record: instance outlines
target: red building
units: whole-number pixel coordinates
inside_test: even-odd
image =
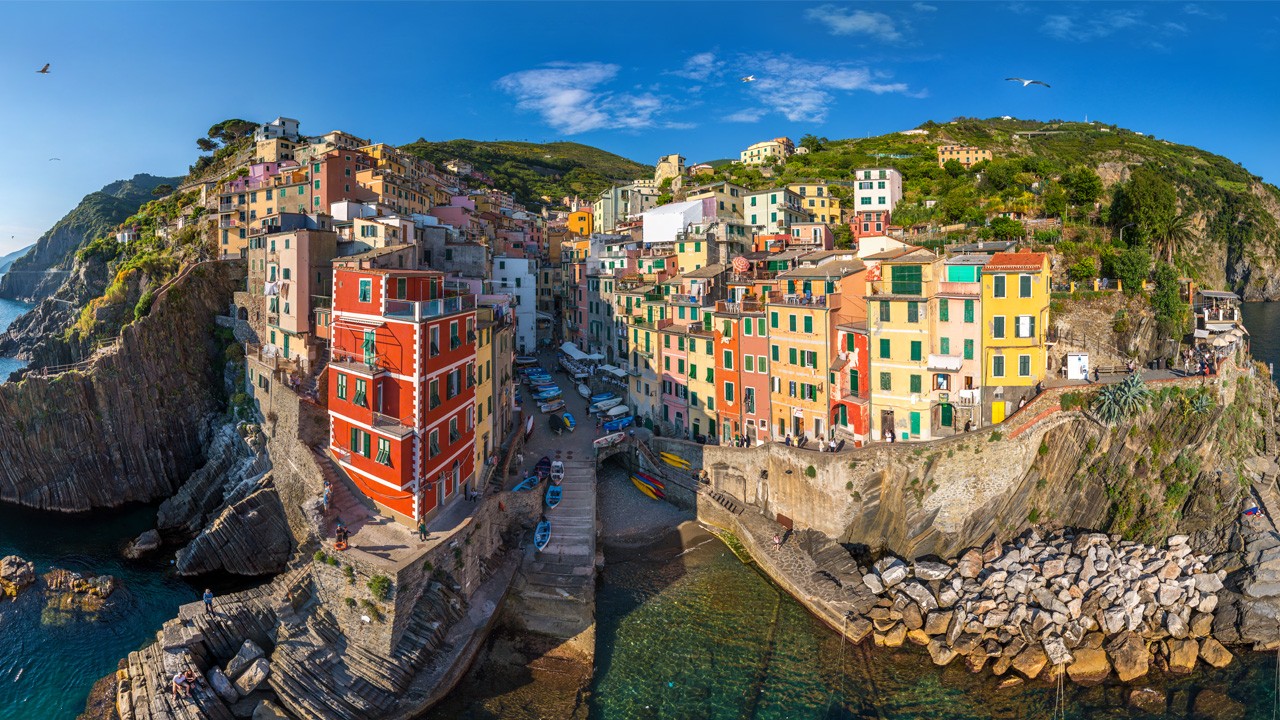
[[[836,325],[837,343],[831,367],[830,400],[832,411],[830,426],[840,432],[849,433],[857,446],[866,443],[870,429],[870,396],[869,343],[867,324],[863,322]]]
[[[365,153],[353,150],[334,150],[311,162],[311,177],[314,211],[329,213],[332,203],[344,200],[350,200],[360,202],[376,202],[379,198],[377,193],[358,184],[355,177],[358,172],[375,167],[375,161]]]
[[[329,376],[330,447],[349,476],[362,492],[395,518],[407,522],[428,516],[451,500],[474,476],[475,297],[445,290],[442,272],[372,268],[355,259],[335,262]]]
[[[866,236],[877,236],[886,234],[890,225],[890,213],[884,210],[874,211],[867,211],[854,212],[850,225],[854,239]]]

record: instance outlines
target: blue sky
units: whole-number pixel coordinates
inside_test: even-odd
[[[835,138],[885,133],[955,116],[1096,119],[1219,152],[1274,183],[1280,182],[1280,4],[1188,3],[924,2],[871,3],[390,3],[6,3],[0,62],[0,252],[31,242],[88,192],[136,172],[181,175],[198,154],[193,139],[228,116],[263,121],[282,114],[302,120],[304,133],[339,128],[387,142],[454,138],[580,141],[648,163],[675,151],[693,160],[727,157],[760,138],[811,133]],[[1043,79],[1052,89],[1003,82],[1007,75]],[[53,74],[34,74],[47,61]]]

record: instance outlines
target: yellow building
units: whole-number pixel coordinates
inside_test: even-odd
[[[578,210],[570,213],[567,222],[568,229],[571,233],[580,237],[588,237],[594,232],[593,217],[592,211],[588,210]]]
[[[689,425],[695,440],[700,436],[716,437],[717,433],[717,417],[715,371],[716,366],[714,332],[704,326],[691,328],[689,332],[690,341],[687,347],[686,356],[688,367],[688,376],[687,381]]]
[[[992,424],[1001,422],[1016,408],[1019,401],[1034,395],[1034,386],[1045,378],[1047,366],[1046,334],[1049,318],[1050,292],[1050,266],[1047,254],[1026,252],[995,253],[982,270],[981,305],[983,321],[983,386]]]
[[[802,259],[797,267],[775,276],[781,290],[766,294],[771,383],[770,392],[771,427],[774,439],[807,437],[812,440],[828,440],[832,433],[831,386],[834,380],[831,367],[837,351],[835,327],[842,323],[863,321],[866,316],[866,265],[851,251],[815,252]]]
[[[256,142],[254,162],[259,163],[270,163],[283,161],[296,160],[296,152],[300,145],[295,141],[284,137],[268,139]]]
[[[740,153],[740,162],[745,165],[753,165],[770,164],[783,161],[795,153],[795,145],[788,137],[782,137],[756,143]]]
[[[955,160],[966,168],[970,167],[980,162],[992,160],[992,151],[970,146],[952,145],[945,145],[937,147],[938,166],[943,167],[948,160]]]
[[[940,257],[922,248],[909,247],[863,258],[873,269],[867,299],[871,380],[871,438],[875,441],[927,440],[935,437],[940,425],[936,405],[931,398],[928,361],[932,345],[931,324],[928,315],[931,300],[936,295],[943,267]]]
[[[829,185],[823,181],[809,181],[787,185],[789,189],[800,196],[802,209],[813,215],[814,221],[831,225],[839,224],[841,220],[841,207],[839,199],[831,195]]]
[[[744,199],[749,191],[746,187],[725,181],[690,189],[685,195],[685,199],[689,201],[710,198],[714,198],[716,202],[716,216],[721,217],[742,220],[743,216]]]
[[[392,169],[398,164],[393,160],[389,160],[385,166],[358,171],[356,175],[357,183],[377,194],[379,202],[402,214],[427,214],[433,206],[433,196],[429,190]]]

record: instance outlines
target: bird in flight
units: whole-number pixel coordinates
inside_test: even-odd
[[[61,161],[61,158],[60,158],[52,157],[54,158],[49,158],[49,161]]]
[[[1018,77],[1006,78],[1006,81],[1013,81],[1022,83],[1023,87],[1026,87],[1030,85],[1040,85],[1048,88],[1052,86],[1042,81],[1031,79],[1026,79]]]
[[[50,74],[50,64],[46,63],[42,68],[36,71],[39,74]]]
[[[756,81],[756,77],[753,75],[749,75],[741,78],[741,82],[748,83]]]

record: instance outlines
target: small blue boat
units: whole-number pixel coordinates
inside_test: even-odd
[[[572,431],[576,426],[576,421],[573,415],[569,412],[564,412],[562,416],[564,420],[566,426],[569,431]]]
[[[551,525],[550,521],[545,519],[539,522],[535,530],[534,539],[534,546],[540,551],[544,549],[548,545],[551,538]]]
[[[520,483],[513,488],[513,491],[519,492],[532,490],[540,481],[540,475],[535,474],[526,478]]]
[[[603,427],[605,432],[608,433],[616,432],[632,425],[634,421],[634,416],[628,416],[610,421],[605,423]]]
[[[590,402],[594,404],[617,397],[615,393],[609,392],[595,394],[590,396]]]
[[[560,398],[563,394],[557,389],[555,390],[551,390],[535,393],[532,397],[533,400],[540,403],[549,401],[553,399]]]
[[[560,502],[562,498],[562,487],[558,485],[552,485],[547,488],[545,500],[548,508],[555,508]]]

